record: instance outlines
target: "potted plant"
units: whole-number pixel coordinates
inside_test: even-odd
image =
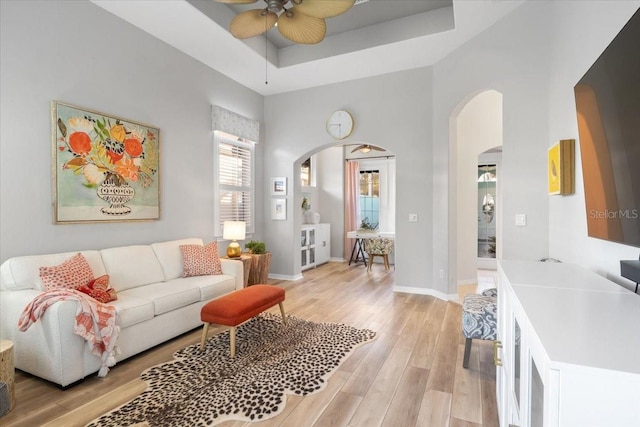
[[[368,217],[365,217],[361,222],[360,228],[357,230],[360,232],[376,232],[377,230],[377,225],[374,225],[370,223]]]
[[[306,196],[303,197],[301,207],[303,211],[303,219],[304,223],[311,224],[316,224],[320,222],[320,217],[319,213],[311,211],[311,206]]]
[[[245,248],[249,250],[247,251],[252,254],[262,254],[266,253],[266,246],[264,242],[251,240],[250,242],[245,243]]]
[[[304,212],[309,211],[311,207],[309,203],[307,198],[305,197],[303,197],[301,207]]]

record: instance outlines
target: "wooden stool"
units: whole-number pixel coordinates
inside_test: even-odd
[[[236,328],[237,326],[273,306],[278,303],[280,308],[283,321],[286,325],[286,320],[283,302],[285,299],[285,290],[276,286],[259,284],[235,291],[209,302],[201,308],[201,319],[204,323],[203,331],[200,346],[201,351],[204,347],[210,323],[211,324],[219,324],[231,327],[230,334],[230,353],[231,357],[235,357]]]
[[[8,340],[0,340],[0,381],[6,383],[8,389],[9,399],[9,406],[6,410],[4,413],[11,411],[15,405],[15,385],[14,381],[15,377],[15,373],[13,355],[13,342]]]

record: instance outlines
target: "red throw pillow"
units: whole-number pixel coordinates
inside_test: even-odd
[[[58,289],[75,289],[87,283],[93,279],[93,272],[90,266],[82,254],[78,253],[61,264],[56,266],[40,267],[39,274],[46,291]]]
[[[109,275],[104,275],[90,281],[86,284],[76,289],[90,296],[98,301],[102,303],[107,303],[112,301],[117,300],[116,290],[109,288]]]
[[[183,256],[183,277],[199,276],[206,275],[218,275],[222,274],[220,259],[219,259],[217,242],[211,242],[205,246],[199,245],[179,245]]]

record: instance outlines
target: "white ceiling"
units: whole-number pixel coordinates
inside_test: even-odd
[[[269,37],[260,36],[242,41],[231,36],[227,28],[236,11],[260,7],[262,2],[239,8],[207,0],[90,0],[95,4],[143,30],[245,86],[263,95],[269,95],[431,65],[436,62],[522,4],[527,0],[452,0],[414,0],[372,0],[355,6],[344,14],[327,20],[328,34],[324,41],[317,45],[291,45],[283,41],[275,29],[269,30]]]

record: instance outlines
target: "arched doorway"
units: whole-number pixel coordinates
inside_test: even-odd
[[[369,215],[369,220],[379,225],[380,231],[395,232],[395,154],[381,147],[375,146],[383,150],[357,150],[362,144],[351,142],[346,142],[342,144],[321,146],[300,156],[294,163],[294,183],[293,188],[295,237],[298,229],[304,227],[306,220],[302,210],[302,200],[305,199],[313,212],[319,214],[320,223],[331,223],[331,258],[335,260],[344,259],[348,261],[352,250],[344,251],[346,233],[345,226],[345,197],[344,193],[345,173],[345,162],[350,161],[360,162],[370,174],[374,170],[378,175],[377,186],[370,186],[372,191],[367,200],[381,196],[373,206],[377,209],[383,210],[382,214]],[[295,271],[301,271],[296,261]],[[294,255],[295,260],[301,258]],[[366,208],[371,211],[371,205]],[[359,217],[359,222],[365,217]]]
[[[477,283],[477,268],[495,268],[495,261],[488,263],[478,257],[478,226],[484,219],[481,206],[478,201],[478,169],[481,159],[481,154],[488,151],[499,152],[502,145],[502,94],[494,90],[487,90],[471,95],[461,103],[452,115],[452,135],[450,151],[452,158],[450,164],[452,169],[450,173],[451,183],[450,195],[453,208],[450,212],[456,212],[455,224],[449,237],[451,258],[449,267],[454,286]],[[492,220],[495,221],[495,247],[499,258],[501,248],[501,238],[500,193],[493,194],[495,207]],[[455,293],[458,289],[450,289]]]

